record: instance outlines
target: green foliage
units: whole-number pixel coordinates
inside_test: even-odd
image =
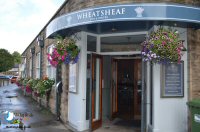
[[[19,52],[15,51],[12,53],[12,55],[14,59],[14,63],[16,64],[20,64],[21,62],[21,56]]]
[[[32,89],[33,81],[35,79],[30,79],[29,81],[28,79],[27,85],[29,85]]]
[[[76,41],[74,39],[70,38],[64,38],[64,40],[61,36],[57,36],[56,38],[57,42],[54,49],[53,48],[53,52],[51,54],[47,54],[48,61],[49,61],[51,65],[55,67],[59,64],[62,64],[64,62],[65,64],[69,64],[70,63],[74,64],[78,62],[80,50],[76,44]]]
[[[17,81],[18,85],[23,85],[23,82],[24,78],[19,78]]]
[[[39,80],[36,86],[36,88],[42,97],[45,93],[45,87],[43,83],[43,80]]]
[[[26,78],[23,80],[23,84],[25,87],[30,79]]]
[[[55,36],[57,37],[55,38],[57,42],[56,44],[56,48],[59,55],[63,56],[65,53],[65,47],[67,46],[65,42],[64,44],[64,40],[61,36],[57,35],[59,36]]]
[[[32,89],[36,89],[36,87],[40,79],[33,79],[32,85]]]
[[[43,80],[43,83],[46,90],[51,88],[55,82],[54,80],[50,79],[45,79],[47,80]]]
[[[51,79],[47,79],[43,80],[36,79],[35,82],[37,82],[37,85],[35,86],[36,90],[40,93],[40,97],[41,96],[45,95],[47,91],[51,90],[52,86],[55,82],[55,81]]]
[[[161,27],[156,31],[151,33],[149,38],[145,41],[142,44],[143,48],[142,50],[142,54],[144,57],[143,61],[152,61],[156,63],[164,63],[176,62],[180,63],[181,59],[182,54],[183,55],[181,51],[186,51],[186,48],[184,47],[183,40],[180,40],[179,34],[177,30],[172,31],[172,29],[166,29],[162,27]]]
[[[47,77],[43,79],[35,79],[21,78],[17,81],[19,85],[20,84],[24,86],[28,86],[33,90],[37,91],[41,97],[46,94],[47,94],[47,92],[51,91],[51,89],[55,82],[56,81],[52,79],[48,79]]]
[[[12,55],[5,49],[0,49],[0,72],[4,72],[9,70],[13,68],[12,67],[14,66],[14,59]]]

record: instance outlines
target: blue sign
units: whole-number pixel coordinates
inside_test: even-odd
[[[182,71],[184,71],[183,66],[183,62],[179,64],[175,63],[174,63],[163,65],[162,70],[162,75],[161,73],[162,79],[162,87],[161,85],[162,89],[161,91],[162,93],[162,97],[183,97],[184,91],[184,75],[183,77],[184,72]]]
[[[47,27],[47,37],[56,32],[60,30],[82,25],[85,25],[95,23],[109,22],[116,21],[140,21],[138,20],[147,21],[151,20],[155,21],[159,20],[166,21],[173,21],[191,23],[195,23],[200,24],[200,8],[190,7],[189,6],[177,5],[162,4],[150,3],[146,3],[141,4],[136,4],[118,5],[99,7],[95,8],[91,8],[74,12],[66,14],[57,18],[56,18],[52,21],[50,23]]]

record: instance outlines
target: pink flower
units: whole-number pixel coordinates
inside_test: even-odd
[[[61,58],[63,62],[65,60],[65,56],[64,54]]]
[[[165,45],[167,43],[164,41],[162,41],[162,44]]]
[[[32,90],[28,84],[26,87],[26,91],[27,93],[31,93],[32,91]]]

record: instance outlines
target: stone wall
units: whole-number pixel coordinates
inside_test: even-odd
[[[68,80],[69,74],[68,76],[69,72],[69,66],[64,64],[62,66],[62,75],[63,91],[61,97],[61,117],[62,121],[66,123],[68,120],[68,87],[69,81],[68,83],[69,78]]]
[[[197,98],[200,98],[200,30],[188,29],[188,49],[189,67],[190,71],[189,72],[189,92],[190,90],[189,96],[189,100]]]
[[[30,51],[31,48],[34,47],[35,47],[35,51],[33,63],[34,63],[33,68],[33,78],[36,78],[36,61],[37,53],[42,51],[41,50],[40,47],[37,42],[36,39],[27,47],[27,48],[23,54],[25,57],[26,55],[26,71],[27,75],[26,76],[27,78],[31,78],[30,71],[30,63],[32,63],[32,53]],[[43,56],[42,57],[42,61],[41,59],[42,63],[42,77],[46,76],[47,62],[47,50],[48,46],[52,45],[50,44],[55,44],[55,40],[53,39],[45,39],[44,43],[44,47],[42,49]],[[52,88],[48,104],[48,106],[50,109],[52,113],[56,114],[56,97],[55,84]]]

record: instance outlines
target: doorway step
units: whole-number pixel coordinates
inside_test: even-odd
[[[139,121],[129,120],[125,120],[118,118],[114,119],[113,121],[107,120],[103,121],[102,127],[94,131],[95,132],[140,132],[140,121],[138,120]]]

